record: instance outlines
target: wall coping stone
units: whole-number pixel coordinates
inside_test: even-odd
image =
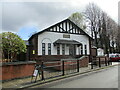
[[[21,61],[17,62],[6,62],[0,63],[0,66],[12,65],[16,65],[27,64],[35,64],[37,62],[35,61]]]
[[[64,61],[69,60],[67,61],[72,60],[82,60],[83,58],[87,58],[89,56],[83,56],[79,58],[71,58],[65,59],[61,59],[61,61]]]

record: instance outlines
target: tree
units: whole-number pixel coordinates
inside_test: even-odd
[[[12,60],[14,60],[16,58],[17,54],[19,54],[23,52],[26,52],[26,46],[24,41],[17,35],[11,32],[4,32],[0,34],[1,39],[2,37],[1,45],[0,45],[2,49],[2,53],[5,59],[6,58]]]
[[[115,52],[116,47],[114,46],[118,43],[115,41],[119,40],[117,38],[117,31],[118,33],[117,26],[118,26],[116,22],[104,12],[96,5],[94,3],[90,3],[86,8],[85,13],[84,11],[85,16],[88,20],[90,25],[91,31],[91,35],[94,39],[94,44],[98,49],[99,47],[104,49],[106,54],[110,53],[107,51],[114,52]]]
[[[110,53],[107,51],[109,51],[110,43],[108,31],[108,29],[107,25],[108,27],[107,22],[107,17],[108,17],[106,13],[102,13],[102,17],[101,21],[102,21],[101,29],[100,36],[102,44],[102,48],[103,47],[106,54]]]
[[[118,30],[118,25],[114,20],[109,17],[108,17],[106,22],[107,26],[106,25],[107,31],[108,36],[109,34],[110,44],[110,48],[111,46],[110,51],[111,53],[115,53],[116,46],[115,48],[117,36]]]
[[[96,5],[93,3],[89,3],[89,4],[86,8],[85,12],[84,13],[85,17],[88,19],[90,26],[92,39],[93,37],[95,41],[94,42],[95,46],[98,47],[98,42],[97,38],[99,37],[99,33],[101,30],[101,20],[103,11]]]
[[[86,29],[85,21],[83,20],[85,20],[82,14],[83,13],[75,12],[77,13],[73,13],[70,17],[67,17],[72,21],[78,26],[82,29],[84,29],[82,30]]]
[[[119,41],[120,37],[120,25],[118,25],[118,29],[116,41],[116,52],[120,53],[120,39]]]

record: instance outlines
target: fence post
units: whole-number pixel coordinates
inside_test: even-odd
[[[107,60],[105,56],[105,66],[107,66]]]
[[[101,67],[100,56],[99,58],[99,67]]]
[[[111,64],[112,66],[112,62],[111,60]]]
[[[79,72],[79,60],[77,60],[77,72]]]
[[[110,65],[110,58],[108,58],[108,65]]]
[[[93,58],[91,56],[91,69],[93,69]]]
[[[108,67],[110,65],[110,61],[108,61]]]
[[[44,73],[43,66],[43,62],[42,60],[41,67],[41,77],[43,81],[44,79]]]
[[[64,61],[62,61],[62,71],[63,71],[62,75],[64,76]]]
[[[91,69],[93,69],[93,62],[91,62]]]
[[[110,62],[109,64],[110,58],[108,57],[107,62],[109,67]]]

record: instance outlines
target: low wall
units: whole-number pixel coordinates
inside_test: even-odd
[[[69,59],[71,60],[68,59],[67,61],[63,60],[64,62],[64,70],[75,69],[77,68],[77,60],[73,60]],[[44,63],[46,62],[42,63],[46,66],[53,66],[60,65],[56,67],[52,67],[57,70],[62,70],[62,65],[63,67],[62,61],[51,61],[51,63]],[[85,57],[80,60],[79,61],[79,67],[87,67],[89,62],[89,57],[87,57],[89,56]],[[70,65],[70,64],[74,64],[75,65]]]
[[[77,55],[73,57],[74,56],[68,55],[38,55],[40,56],[36,56],[35,58],[31,58],[31,60],[35,60],[36,59],[38,62],[37,63],[41,61],[60,61],[62,59],[77,58],[81,57],[81,55]]]
[[[88,67],[89,59],[89,57],[86,57],[80,60],[80,67]]]
[[[66,65],[66,66],[64,66],[64,68],[65,70],[68,70],[68,69],[77,69],[77,61],[76,62],[65,62],[65,64],[68,64],[68,66]],[[79,60],[79,67],[88,67],[88,63],[89,63],[89,57],[84,57],[83,59]],[[75,65],[72,65],[72,67],[69,64],[75,64]],[[76,64],[75,63],[76,63]]]
[[[99,64],[99,59],[100,57],[100,62],[101,64],[105,64],[105,60],[109,61],[108,60],[110,59],[106,56],[97,56],[96,58],[96,62],[98,66]]]
[[[2,74],[0,74],[0,77],[3,77],[1,78],[0,79],[1,80],[3,81],[8,80],[19,78],[27,77],[32,75],[34,68],[34,66],[36,62],[32,61],[28,61],[24,62],[16,62],[2,63],[2,65],[0,65],[0,71],[2,68]]]

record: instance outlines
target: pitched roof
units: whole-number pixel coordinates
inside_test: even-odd
[[[34,37],[36,35],[42,34],[43,32],[48,31],[49,31],[49,29],[55,26],[67,21],[71,23],[80,30],[81,30],[82,34],[83,33],[90,38],[93,39],[92,37],[91,37],[83,30],[73,22],[69,19],[66,19],[53,25],[39,32],[32,35],[28,40],[28,41]],[[60,33],[64,33],[66,32],[62,32]],[[71,33],[70,32],[70,34],[71,34]]]
[[[77,45],[81,45],[81,43],[75,40],[69,40],[59,39],[55,41],[54,44],[72,44]]]

